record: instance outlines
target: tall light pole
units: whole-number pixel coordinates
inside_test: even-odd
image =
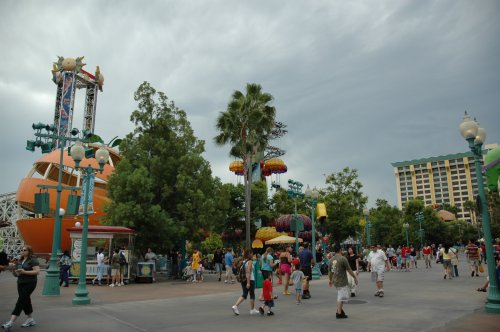
[[[87,250],[89,203],[90,192],[93,191],[95,173],[98,172],[102,173],[104,166],[108,161],[109,157],[109,151],[103,147],[99,148],[95,154],[95,158],[98,160],[99,168],[93,168],[90,164],[85,167],[80,167],[80,163],[83,159],[85,155],[85,149],[79,141],[73,146],[71,148],[71,156],[75,162],[75,169],[80,171],[83,176],[83,181],[82,185],[86,186],[81,188],[84,192],[83,210],[84,220],[82,231],[82,238],[80,261],[80,273],[78,286],[75,292],[75,296],[72,301],[73,304],[80,305],[89,304],[90,300],[86,286],[86,272]]]
[[[496,273],[495,260],[493,256],[493,246],[487,201],[484,189],[484,182],[482,174],[481,162],[482,156],[482,146],[486,137],[486,133],[485,129],[481,128],[478,123],[470,118],[466,111],[460,127],[461,134],[467,141],[474,158],[478,189],[478,194],[480,202],[482,221],[483,235],[485,242],[485,246],[489,280],[490,283],[488,288],[487,301],[485,308],[487,312],[500,314],[500,294],[497,282]]]
[[[41,123],[32,124],[32,128],[36,131],[35,134],[36,140],[27,140],[26,150],[33,152],[36,147],[40,147],[43,153],[50,153],[54,148],[54,141],[57,140],[60,144],[60,152],[58,168],[58,181],[56,186],[42,185],[40,187],[46,189],[56,189],[56,203],[54,217],[54,225],[51,255],[42,293],[43,296],[60,296],[59,278],[60,274],[58,264],[57,254],[60,249],[62,217],[60,204],[61,198],[61,194],[63,190],[75,190],[75,187],[66,187],[62,185],[64,149],[68,141],[75,141],[81,139],[77,137],[68,137],[64,135],[60,135],[55,133],[57,129],[54,125],[49,125]],[[71,129],[71,136],[77,136],[79,133],[79,129]],[[43,129],[46,133],[41,133]]]
[[[424,219],[424,215],[422,211],[415,213],[415,217],[417,222],[419,222],[419,227],[420,245],[420,250],[422,250],[423,246],[423,235],[422,222]]]
[[[371,222],[369,219],[369,211],[366,207],[363,211],[366,219],[365,232],[366,230],[367,246],[370,247],[371,245]]]
[[[318,190],[315,187],[312,191],[308,185],[306,190],[305,195],[310,205],[311,209],[312,233],[312,255],[314,260],[316,261],[316,247],[315,230],[315,226],[316,220],[315,215],[319,194]],[[321,273],[319,269],[319,264],[315,264],[312,270],[312,276],[314,280],[320,279]],[[315,262],[318,263],[320,262]]]
[[[404,223],[403,226],[404,229],[406,233],[406,244],[408,248],[409,245],[408,232],[410,225],[408,223]]]
[[[302,219],[298,217],[297,210],[297,197],[304,197],[304,195],[301,191],[303,184],[297,181],[288,179],[289,188],[287,192],[289,197],[293,198],[295,203],[294,216],[293,216],[291,225],[294,232],[295,230],[295,253],[299,254],[298,253],[298,237],[299,231],[303,230]]]

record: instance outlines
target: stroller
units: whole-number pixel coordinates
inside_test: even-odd
[[[182,276],[182,280],[184,280],[188,282],[192,282],[194,280],[194,276],[195,272],[191,267],[191,265],[187,265],[183,270]]]

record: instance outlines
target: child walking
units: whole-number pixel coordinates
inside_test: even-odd
[[[267,315],[270,316],[274,315],[274,314],[271,310],[272,307],[274,307],[274,299],[277,298],[273,296],[273,288],[271,278],[272,280],[272,274],[269,274],[263,283],[263,291],[264,303],[260,308],[259,306],[259,311],[261,315],[264,315],[266,307],[267,307]]]
[[[401,272],[402,268],[402,259],[401,254],[400,252],[397,256],[397,263],[396,261],[397,265],[396,263],[397,267],[397,271],[400,272]]]
[[[301,269],[300,263],[299,263],[295,265],[295,269],[291,276],[291,278],[293,282],[296,293],[296,303],[298,306],[301,302],[302,288],[302,283],[305,278],[305,276]]]

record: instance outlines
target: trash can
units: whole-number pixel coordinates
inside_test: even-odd
[[[253,269],[255,280],[255,288],[262,288],[263,284],[263,277],[261,269],[260,262],[256,261],[257,262],[253,262]]]
[[[154,262],[138,262],[137,267],[137,273],[136,282],[139,283],[152,283],[153,281]]]

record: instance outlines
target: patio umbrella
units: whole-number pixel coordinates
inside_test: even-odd
[[[255,239],[252,243],[252,248],[263,248],[263,244],[261,240],[259,239]]]
[[[291,237],[286,235],[283,235],[267,241],[264,243],[268,245],[273,244],[286,244],[295,243],[295,237]],[[302,242],[304,241],[300,238],[298,238],[298,242]]]

